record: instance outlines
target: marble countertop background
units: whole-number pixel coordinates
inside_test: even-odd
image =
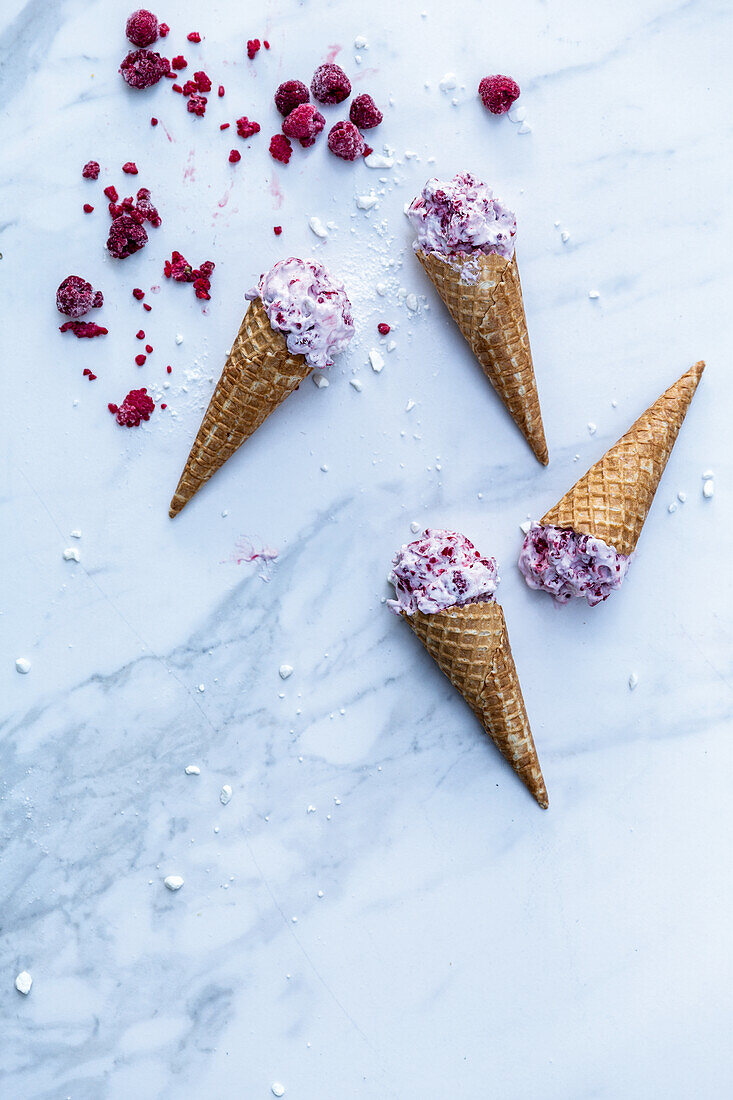
[[[0,170],[3,415],[0,826],[0,1095],[31,1098],[266,1098],[280,1081],[289,1100],[402,1097],[677,1098],[722,1096],[730,1085],[731,953],[731,477],[731,7],[722,0],[621,0],[613,5],[527,0],[510,5],[464,0],[455,19],[431,0],[177,4],[163,53],[182,52],[227,88],[202,120],[189,116],[167,83],[136,95],[117,76],[129,7],[107,0],[6,0],[0,20],[3,152]],[[501,563],[501,598],[551,799],[541,813],[406,627],[384,609],[389,559],[414,522],[460,528]],[[542,470],[494,395],[412,255],[403,208],[428,177],[466,168],[486,179],[519,214],[519,259],[551,462]],[[317,256],[346,282],[359,332],[320,390],[307,381],[173,523],[166,516],[170,496],[257,274],[286,254]],[[701,356],[709,365],[672,455],[624,591],[598,608],[558,608],[525,587],[515,567],[524,518],[542,514],[674,379]],[[395,149],[389,171],[338,163],[321,142],[282,168],[266,152],[278,121],[270,96],[281,79],[309,76],[330,52],[386,110],[373,144]],[[133,158],[164,219],[145,250],[122,264],[107,257],[104,185],[124,186],[120,166]],[[104,342],[59,335],[54,288],[71,271],[104,290]],[[488,117],[474,96],[479,77],[499,70],[520,81],[525,124]],[[171,249],[216,263],[210,304],[160,277]],[[169,405],[136,432],[119,429],[105,407],[141,384]],[[379,320],[391,323],[396,347],[378,374],[368,364]],[[247,113],[264,129],[246,146],[217,126]],[[248,544],[280,551],[265,573],[237,558]],[[133,364],[141,325],[156,350],[141,371]],[[147,316],[129,292],[163,283]],[[248,63],[243,44],[256,35],[272,45]],[[104,166],[98,185],[80,178],[88,158]],[[715,471],[715,497],[703,500],[701,474]],[[26,998],[13,985],[24,968],[35,982]],[[327,240],[313,236],[309,218],[332,224]],[[379,205],[364,213],[354,199],[373,192]],[[177,894],[162,885],[170,873],[186,880]]]

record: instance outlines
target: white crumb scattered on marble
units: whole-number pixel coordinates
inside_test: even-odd
[[[306,813],[311,814],[316,812],[316,808],[314,805],[310,804],[307,807]]]
[[[279,668],[279,674],[280,678],[284,680],[288,678],[292,675],[294,670],[292,666],[286,663],[282,663]]]
[[[205,685],[206,684],[202,683],[198,685],[198,690],[201,694],[205,692]]]
[[[31,975],[26,971],[21,971],[15,979],[15,989],[22,994],[27,996],[30,992],[33,980]]]
[[[669,513],[673,513],[677,511],[678,506],[677,502],[673,501],[668,506],[668,511]]]
[[[525,535],[528,534],[531,528],[531,520],[526,520],[519,524],[521,530]]]
[[[183,342],[183,335],[179,333],[175,335],[175,343],[180,346]]]
[[[508,113],[508,117],[511,122],[517,124],[523,122],[526,118],[526,107],[516,105],[511,107]],[[555,223],[556,227],[560,223]]]
[[[685,503],[687,498],[687,494],[683,491],[679,491],[677,495],[678,499],[681,503]]]
[[[616,408],[618,403],[616,399],[613,399],[611,402],[611,407]]]
[[[451,72],[447,72],[439,82],[440,91],[446,91],[455,89],[457,85],[457,78],[455,74]]]
[[[417,296],[413,292],[406,295],[405,303],[408,309],[413,312],[417,311],[419,307]]]
[[[561,239],[563,243],[567,243],[568,242],[570,238],[570,234],[567,230],[563,230],[561,233]]]
[[[224,509],[223,511],[222,509],[221,516],[222,518],[226,518],[229,514],[228,510]]]
[[[15,662],[15,667],[17,672],[23,674],[28,674],[31,668],[31,663],[26,657],[18,657]]]
[[[411,150],[405,150],[404,157],[408,160],[414,159],[418,159],[418,152]]]
[[[421,530],[420,525],[417,521],[412,521],[410,524],[410,529],[412,533],[417,533]]]
[[[382,297],[386,295],[387,291],[386,284],[381,282],[376,284],[375,289],[377,294]]]
[[[594,435],[597,430],[596,424],[592,422],[588,422],[587,429],[588,427],[589,434]]]
[[[709,478],[704,481],[702,490],[702,494],[705,499],[709,499],[713,497],[714,493],[714,482],[712,478]]]
[[[372,193],[371,194],[358,196],[356,199],[356,205],[359,209],[367,211],[377,206],[379,200],[377,196]]]
[[[714,477],[714,473],[712,469],[707,469],[709,470],[704,471],[702,475],[702,480],[712,479]]]
[[[409,413],[412,409],[416,407],[416,403],[413,399],[409,399],[405,407],[405,412]]]
[[[393,339],[386,344],[386,349],[389,354],[395,350],[397,346],[396,341]]]
[[[330,384],[328,380],[323,373],[319,372],[315,372],[312,376],[315,384],[318,388],[327,388]]]
[[[381,372],[383,370],[385,363],[384,359],[378,349],[372,348],[369,352],[369,358],[372,369],[377,373]]]
[[[363,389],[363,384],[360,379],[356,378],[350,379],[350,384],[355,391],[360,393]]]
[[[316,216],[314,216],[309,219],[309,226],[312,232],[319,238],[328,238],[328,230],[321,220]]]
[[[324,894],[325,893],[321,890],[320,889],[317,893],[317,897],[319,898],[323,898]]]
[[[173,892],[180,890],[184,884],[184,879],[178,875],[169,875],[164,878],[164,884],[167,889]]]
[[[628,685],[630,690],[633,691],[637,687],[639,680],[637,673],[632,671],[628,679]]]
[[[357,49],[368,49],[369,45],[368,41],[364,35],[357,35],[354,40],[354,47]]]
[[[79,529],[75,529],[70,532],[70,537],[77,539],[82,539],[82,531]]]
[[[78,563],[80,560],[80,556],[79,551],[75,548],[68,548],[64,549],[63,554],[63,559],[66,561],[73,561]]]
[[[528,122],[523,121],[517,130],[518,134],[527,134],[532,132],[532,129]]]
[[[296,923],[298,923],[298,917],[294,915],[294,916],[291,917],[291,922],[295,924]]]
[[[285,1087],[279,1082],[274,1082],[271,1087],[271,1091],[274,1096],[278,1097],[282,1097],[285,1093]],[[297,918],[293,918],[294,922]]]
[[[394,161],[392,157],[373,152],[364,159],[364,164],[371,169],[389,169],[393,167]]]
[[[328,472],[329,469],[328,464],[323,463],[325,464],[321,464],[320,468],[321,472]]]
[[[190,764],[185,767],[185,775],[193,775],[197,776],[200,775],[200,767],[194,764]]]
[[[228,784],[224,784],[221,789],[220,793],[219,798],[220,803],[225,806],[231,801],[232,795],[232,787]]]
[[[594,300],[599,299],[600,295],[598,290],[593,289],[588,292],[589,299]]]

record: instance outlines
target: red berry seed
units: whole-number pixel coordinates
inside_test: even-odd
[[[231,149],[228,159],[230,163],[238,163],[241,159],[241,155],[239,151],[235,149]]]
[[[194,43],[201,43],[201,36],[199,32],[192,32],[187,35],[187,40]]]
[[[276,226],[273,228],[274,234],[279,237],[282,233],[282,226]]]
[[[380,334],[386,336],[391,330],[390,325],[384,322],[379,323],[377,327]]]
[[[370,129],[379,125],[383,119],[383,114],[377,107],[372,97],[367,94],[361,94],[352,101],[350,109],[350,121],[360,129]]]
[[[517,83],[509,77],[502,75],[494,75],[483,78],[479,85],[478,92],[484,106],[493,114],[502,114],[507,112],[513,103],[520,95],[520,89]]]
[[[94,206],[88,203],[83,204],[83,209],[86,214],[88,214],[94,211]]]
[[[324,129],[325,119],[315,106],[308,104],[302,104],[294,109],[283,122],[282,127],[283,133],[290,138],[298,140],[303,148],[311,147],[315,142],[317,135]]]
[[[316,70],[312,79],[310,89],[315,99],[324,104],[337,104],[348,98],[351,92],[351,83],[343,70],[337,65],[331,62],[319,66]]]
[[[307,87],[299,80],[288,80],[280,85],[275,92],[274,99],[278,111],[285,117],[291,113],[296,107],[309,101],[310,95]]]
[[[138,175],[138,170],[135,162],[130,161],[123,164],[122,169],[123,173],[133,175]]]
[[[328,135],[328,146],[330,151],[342,159],[349,161],[355,161],[363,155],[365,147],[364,139],[352,122],[342,121],[334,125]]]
[[[250,121],[246,116],[244,116],[236,121],[237,131],[238,135],[244,139],[248,139],[261,130],[260,124],[254,121]]]
[[[140,48],[146,47],[156,41],[159,35],[159,27],[157,17],[148,10],[140,9],[132,13],[127,20],[126,29],[126,36],[134,45]]]
[[[82,174],[83,178],[97,180],[100,173],[100,166],[98,162],[91,160],[83,166]]]
[[[276,134],[270,139],[269,151],[273,159],[284,164],[288,164],[292,154],[292,146],[289,140],[283,134]]]
[[[135,358],[135,362],[139,367],[143,366],[146,361],[146,356],[143,354],[138,354]]]
[[[156,53],[143,49],[128,53],[123,60],[119,70],[125,81],[131,88],[144,89],[155,85],[168,72],[169,66],[168,61]]]

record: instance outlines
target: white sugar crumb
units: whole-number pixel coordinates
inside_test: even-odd
[[[369,353],[369,358],[372,369],[378,373],[384,369],[385,362],[379,350],[372,348]]]
[[[447,72],[439,82],[440,91],[446,91],[455,89],[457,85],[457,78],[455,74],[451,72]]]
[[[23,674],[28,674],[31,668],[31,663],[26,657],[18,657],[15,662],[15,667],[17,672]]]
[[[530,125],[524,120],[519,127],[517,132],[520,134],[524,134],[531,133],[532,129]]]
[[[561,239],[563,243],[567,243],[568,242],[570,238],[570,234],[567,230],[563,230],[561,233]]]
[[[386,349],[389,354],[395,350],[397,346],[396,341],[393,339],[386,344]]]
[[[21,971],[15,979],[15,987],[17,991],[24,995],[28,995],[31,989],[33,980],[31,975],[26,971]]]
[[[421,528],[420,529],[420,524],[416,521],[412,521],[410,524],[410,528],[411,532],[415,534],[419,532]]]
[[[78,563],[80,560],[80,556],[79,551],[75,548],[66,548],[63,552],[63,559],[66,561],[73,561]]]
[[[594,300],[599,298],[599,294],[598,290],[593,289],[588,292],[589,299]]]
[[[391,157],[373,152],[363,159],[365,164],[369,169],[391,169],[395,161]]]
[[[185,775],[200,775],[200,767],[194,764],[190,764],[185,767]]]
[[[184,884],[184,879],[178,875],[169,875],[164,878],[164,884],[167,889],[173,892],[180,890]]]
[[[179,333],[175,335],[175,341],[176,345],[181,345],[183,342],[183,335]]]
[[[228,784],[224,784],[221,789],[219,797],[220,803],[223,805],[227,805],[231,801],[232,795],[232,787]]]
[[[416,407],[416,403],[413,399],[409,399],[405,407],[405,412],[409,413],[412,409]]]
[[[317,373],[319,372],[313,374],[313,380],[315,385],[319,388],[327,388],[330,384],[328,380],[323,373]]]
[[[365,211],[374,208],[378,203],[378,197],[372,193],[371,194],[358,196],[356,199],[356,204],[358,208]]]
[[[528,534],[531,528],[531,520],[525,520],[519,525],[522,532],[526,535]]]
[[[687,496],[687,495],[684,491],[680,491],[677,495],[679,501],[682,503],[686,502]]]
[[[588,422],[587,426],[589,434],[594,435],[597,430],[596,424],[592,422]]]
[[[523,106],[512,106],[508,113],[509,120],[515,124],[523,122],[526,118],[526,108]],[[560,225],[556,221],[555,226]]]
[[[311,814],[316,812],[316,808],[313,804],[309,804],[306,811],[307,814]]]
[[[678,506],[677,502],[673,501],[668,506],[668,511],[669,513],[673,513],[677,511]]]
[[[75,529],[70,532],[70,537],[77,539],[82,539],[82,531],[79,529]]]
[[[417,296],[413,293],[411,293],[406,296],[405,303],[408,309],[414,312],[419,309]]]
[[[309,226],[312,232],[319,238],[328,238],[328,231],[326,227],[318,217],[314,216],[309,219]]]
[[[279,674],[280,678],[284,680],[290,677],[294,671],[293,666],[283,663],[279,668]]]
[[[639,680],[638,676],[636,672],[631,672],[628,679],[628,685],[630,690],[633,691],[637,687]]]
[[[709,478],[703,482],[702,494],[705,499],[709,499],[713,497],[714,493],[714,482],[712,478]]]
[[[362,392],[363,388],[362,382],[357,378],[353,378],[350,380],[350,384],[356,392]]]
[[[324,463],[320,467],[321,472],[328,472],[329,469],[328,465]]]
[[[702,475],[702,480],[712,479],[714,476],[713,470],[709,469],[704,471]]]
[[[271,1087],[271,1091],[274,1096],[278,1097],[282,1097],[285,1093],[285,1087],[279,1082],[274,1082]]]
[[[379,282],[381,283],[377,283],[375,289],[377,294],[382,297],[386,295],[387,291],[387,287],[386,284]]]
[[[357,35],[354,41],[354,47],[357,49],[368,49],[369,47],[368,41],[365,36],[361,35]]]

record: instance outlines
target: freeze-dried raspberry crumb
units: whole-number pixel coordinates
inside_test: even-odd
[[[145,188],[140,188],[137,193],[137,203],[135,211],[140,219],[146,220],[155,228],[159,227],[162,223],[162,221],[156,207],[151,203],[151,193],[149,189]],[[134,210],[130,210],[131,215]]]
[[[61,325],[59,331],[63,333],[71,330],[77,338],[92,338],[109,334],[108,330],[92,322],[74,321],[68,321]]]
[[[229,154],[228,159],[230,163],[238,163],[241,159],[241,155],[238,150],[232,149]]]
[[[336,64],[330,62],[317,67],[311,82],[311,92],[316,100],[325,104],[337,104],[346,99],[351,94],[351,83],[343,70]]]
[[[284,164],[288,164],[292,154],[292,147],[290,142],[286,137],[281,134],[277,134],[270,139],[269,152],[274,159]]]
[[[223,85],[219,85],[218,90],[218,97],[220,98],[224,97],[225,93],[225,89]]]
[[[135,362],[138,367],[140,367],[144,365],[146,361],[146,356],[142,353],[135,356]]]
[[[373,147],[372,147],[367,144],[365,144],[364,149],[362,156],[365,157],[369,156],[373,151]]]
[[[299,140],[302,147],[306,148],[311,146],[315,143],[317,135],[324,129],[325,119],[315,106],[308,104],[302,104],[294,109],[283,122],[282,127],[283,133],[290,138]]]
[[[164,38],[168,35],[170,31],[170,27],[165,23],[160,23],[159,28],[159,33],[160,37]]]
[[[384,322],[377,324],[378,331],[381,335],[386,336],[391,330],[390,325]]]
[[[173,373],[172,372],[172,366],[170,365],[169,364],[166,368],[166,372],[169,374]]]
[[[123,173],[127,174],[136,175],[138,174],[138,170],[135,162],[130,161],[123,164],[122,169]]]
[[[230,127],[230,123],[227,122],[225,123],[220,124],[220,131],[222,131],[226,130]]]
[[[166,260],[164,266],[164,274],[166,278],[171,278],[176,281],[192,283],[197,298],[209,300],[210,279],[216,265],[211,261],[205,261],[198,269],[194,269],[178,251],[173,251],[170,261]]]
[[[263,40],[263,45],[266,50],[270,50],[270,44],[268,40]]]
[[[159,27],[157,17],[151,12],[143,8],[132,13],[127,20],[126,29],[126,36],[133,44],[140,48],[145,47],[156,41],[159,35]]]
[[[245,115],[239,119],[236,120],[237,132],[239,136],[245,139],[248,139],[261,130],[260,124],[254,121],[250,121]]]
[[[379,125],[383,120],[383,114],[377,107],[372,97],[368,94],[364,93],[356,97],[352,102],[349,115],[351,122],[360,129],[370,129]]]
[[[484,106],[491,112],[495,114],[502,114],[508,111],[513,103],[520,96],[520,89],[517,83],[509,77],[502,75],[494,75],[483,78],[479,85],[478,92]]]
[[[83,372],[83,376],[87,377],[89,381],[93,381],[97,379],[97,376],[88,368],[84,368]]]
[[[194,43],[201,43],[201,36],[199,32],[190,32],[187,36],[187,40]]]
[[[145,338],[145,334],[144,330],[140,329],[136,334],[136,338],[140,340],[144,339]]]
[[[83,209],[86,214],[88,214],[94,211],[94,206],[88,203],[83,204]]]
[[[63,280],[56,291],[56,303],[58,311],[71,318],[81,318],[93,308],[98,308],[104,303],[100,292],[95,293],[91,284],[79,276],[71,275]]]
[[[153,116],[150,121],[151,121],[151,126],[153,126],[154,127],[158,125],[158,120],[157,118]]]
[[[152,306],[147,303],[143,303],[143,309],[148,312],[152,311]]]
[[[197,94],[192,94],[188,100],[187,105],[187,111],[201,118],[205,113],[207,104],[207,97]]]
[[[160,407],[162,411],[163,410],[167,409],[167,403],[161,403]]]
[[[145,349],[148,354],[151,354],[154,350],[152,346],[148,344],[145,344]]]
[[[211,91],[212,85],[211,81],[205,71],[198,71],[194,73],[194,79],[198,87],[199,91],[203,93]]]
[[[137,89],[143,89],[156,85],[169,69],[168,61],[157,53],[142,49],[129,53],[123,60],[119,70],[127,84],[131,87]]]
[[[145,293],[142,289],[138,288],[133,288],[132,294],[135,299],[139,301],[143,299],[145,295]]]
[[[273,226],[273,231],[276,236],[280,236],[282,233],[282,226],[275,226],[274,228]]]
[[[344,121],[334,124],[328,136],[328,146],[331,152],[342,159],[349,161],[355,161],[363,155],[365,146],[364,139],[352,122]]]
[[[254,59],[254,58],[261,47],[261,43],[259,39],[255,39],[247,41],[247,55],[250,60]]]
[[[112,202],[117,202],[119,197],[116,189],[113,185],[109,185],[103,192],[108,199]]]
[[[177,55],[171,59],[171,68],[174,70],[184,70],[187,66],[187,62],[185,58],[181,55]]]
[[[103,295],[101,291],[95,291],[94,298],[92,308],[101,308],[104,303]]]
[[[127,427],[138,427],[142,421],[147,421],[155,408],[155,404],[147,392],[147,388],[143,387],[129,392],[119,407],[112,403],[107,404],[109,411],[116,416],[118,424]]]
[[[183,91],[182,85],[181,87],[178,83],[172,85],[172,91],[175,93],[181,94]]]
[[[184,84],[182,89],[183,95],[187,97],[197,92],[198,91],[198,87],[197,83],[193,80],[187,80]]]
[[[143,248],[148,241],[148,237],[145,228],[127,213],[115,218],[111,224],[107,244],[108,250],[113,257],[123,259],[128,257]]]
[[[289,115],[296,107],[309,101],[310,95],[307,87],[300,80],[288,80],[280,85],[275,92],[274,99],[278,111],[284,116]]]
[[[91,160],[85,164],[82,171],[83,178],[97,180],[100,173],[100,166],[98,162]]]

